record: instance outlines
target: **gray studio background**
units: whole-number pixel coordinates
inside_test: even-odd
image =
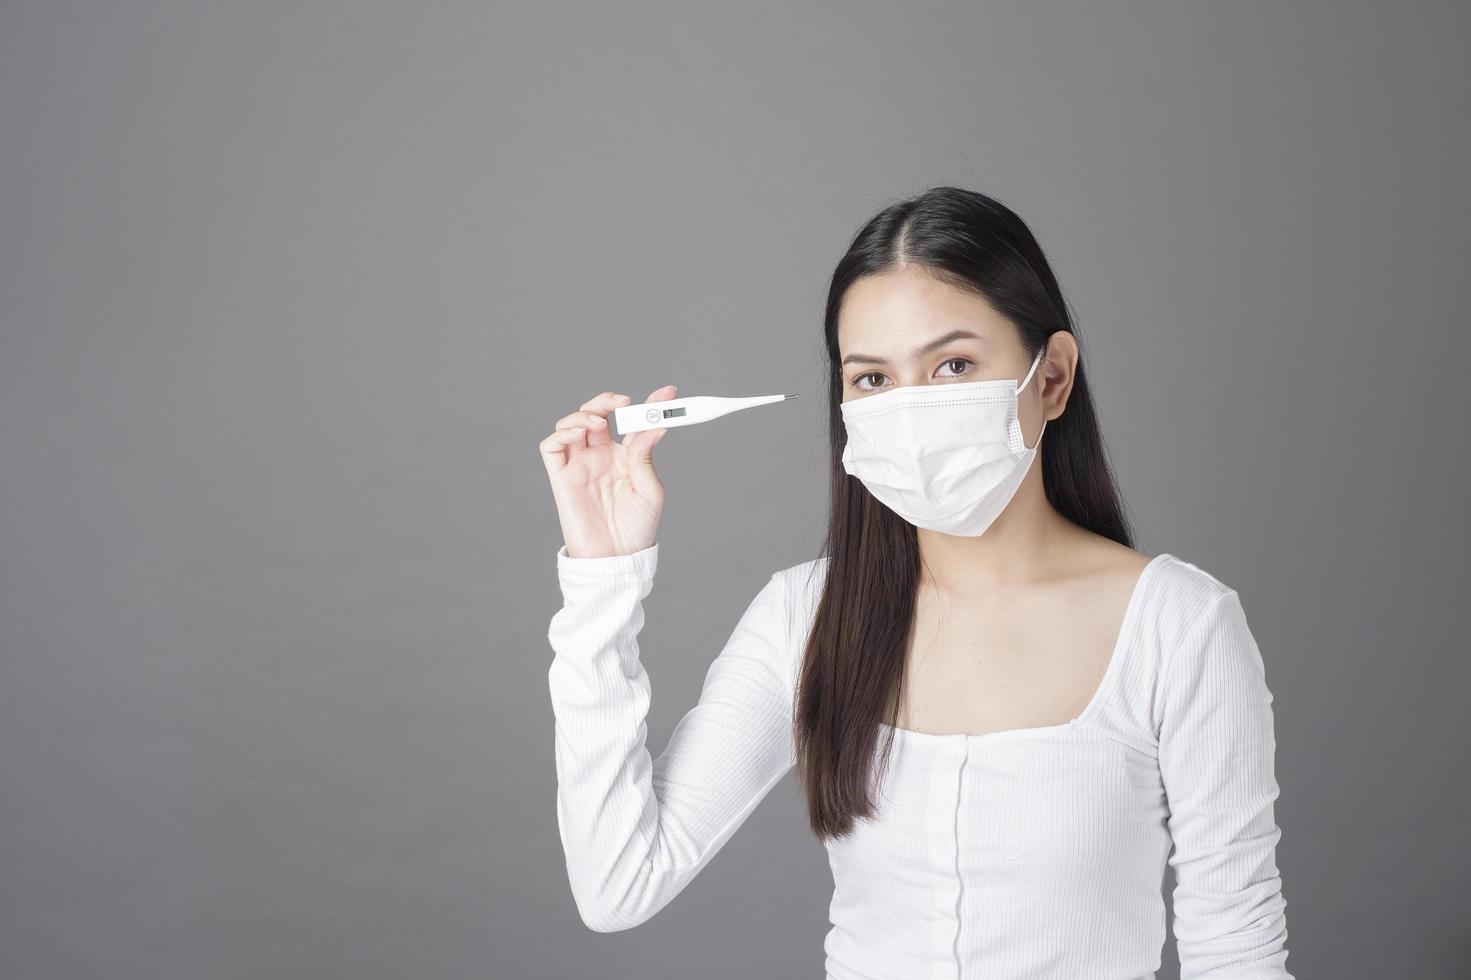
[[[825,514],[820,314],[828,275],[850,236],[878,207],[937,183],[956,183],[1000,196],[1032,223],[1074,306],[1109,445],[1145,552],[1174,552],[1240,590],[1276,695],[1282,867],[1293,972],[1300,978],[1471,977],[1467,828],[1466,451],[1467,13],[1453,4],[1267,3],[873,4],[43,3],[0,5],[0,976],[19,980],[165,978],[820,978],[831,878],[789,775],[686,893],[640,929],[597,935],[577,918],[556,834],[547,625],[560,603],[553,556],[561,540],[536,442],[595,392],[801,393],[799,400],[671,434],[655,452],[669,495],[642,650],[654,685],[648,743],[661,750],[743,608],[771,571],[815,555]]]

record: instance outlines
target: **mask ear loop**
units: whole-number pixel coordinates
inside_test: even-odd
[[[1033,376],[1045,352],[1045,346],[1035,357],[1024,380],[1016,388],[1017,394],[1025,390]]]
[[[1045,345],[1037,354],[1025,378],[1017,388],[1015,392],[1019,393],[1027,388],[1046,349]],[[1035,450],[1039,445],[1048,420],[1044,417],[1038,436],[1032,447],[1025,447],[1024,439],[1022,441],[1023,447]]]

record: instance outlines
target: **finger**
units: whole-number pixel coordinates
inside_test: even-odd
[[[606,444],[612,439],[608,434],[610,427],[608,419],[603,415],[594,411],[574,411],[557,420],[556,427],[561,428],[582,427],[588,434],[588,445]]]
[[[568,448],[582,443],[587,430],[578,426],[564,428],[557,428],[539,443],[539,452],[549,474],[554,474],[568,463]]]
[[[627,447],[627,467],[630,479],[634,487],[642,496],[651,497],[661,485],[653,463],[652,451],[654,446],[661,441],[669,430],[664,428],[650,429],[635,434],[636,440]]]
[[[597,412],[605,414],[613,409],[624,405],[631,404],[632,400],[628,395],[610,391],[606,391],[589,399],[580,406],[580,410]]]
[[[617,392],[605,391],[583,403],[580,410],[588,414],[589,418],[603,418],[603,424],[592,423],[588,429],[588,446],[606,445],[612,442],[612,426],[608,417],[614,409],[633,403],[630,396]]]

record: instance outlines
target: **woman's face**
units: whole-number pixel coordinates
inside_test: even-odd
[[[840,307],[838,333],[843,381],[843,402],[910,385],[929,385],[1023,377],[1031,364],[1015,327],[980,297],[939,281],[913,266],[890,273],[862,277],[849,288]]]

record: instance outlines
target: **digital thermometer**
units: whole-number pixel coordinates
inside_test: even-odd
[[[687,396],[614,408],[614,420],[620,435],[657,428],[667,428],[691,425],[709,421],[730,413],[757,406],[797,398],[798,394],[778,394],[773,395],[738,397],[714,396]]]

